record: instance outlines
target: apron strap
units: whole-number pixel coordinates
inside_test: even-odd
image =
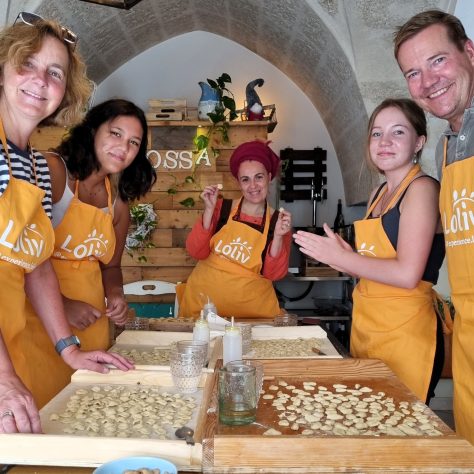
[[[107,192],[108,200],[107,198],[109,214],[113,216],[113,208],[111,190],[111,186],[110,181],[108,176],[106,176],[104,180],[105,187]],[[79,181],[80,180],[76,179],[75,186],[75,190],[74,195],[76,199],[78,199],[79,187]]]
[[[443,156],[442,169],[444,169],[446,167],[447,153],[448,138],[446,137],[444,138],[443,149]]]
[[[262,267],[260,272],[263,276],[263,274],[265,263],[265,256],[267,252],[268,248],[270,244],[273,239],[275,227],[279,216],[279,211],[275,210],[271,217],[270,222],[269,229],[267,234],[266,243],[263,251],[262,252]]]
[[[391,198],[387,205],[381,211],[379,218],[388,212],[398,200],[400,196],[406,189],[416,175],[422,170],[419,164],[413,166],[407,174],[399,184],[399,188]],[[373,201],[367,211],[365,218],[366,219],[370,216],[373,210],[377,204],[386,193],[388,188],[386,186],[385,189],[381,192],[378,195]]]
[[[232,206],[232,199],[223,199],[219,218],[217,223],[216,228],[214,233],[216,233],[221,230],[221,229],[227,222],[228,218],[229,218]]]

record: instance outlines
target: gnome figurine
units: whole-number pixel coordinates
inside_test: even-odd
[[[264,116],[263,108],[262,103],[255,89],[256,86],[260,87],[264,84],[264,80],[261,78],[252,81],[248,83],[246,87],[247,115],[247,119],[250,121],[263,120]]]

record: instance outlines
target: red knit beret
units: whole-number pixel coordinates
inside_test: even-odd
[[[279,158],[268,145],[269,141],[265,143],[261,141],[256,140],[254,141],[246,142],[238,146],[234,151],[230,159],[230,168],[232,175],[236,178],[238,178],[238,171],[241,163],[245,161],[257,161],[263,164],[268,173],[271,173],[272,179],[278,174],[280,164],[280,160]]]

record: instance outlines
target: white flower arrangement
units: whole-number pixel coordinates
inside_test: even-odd
[[[152,231],[156,228],[158,219],[157,215],[153,208],[153,204],[149,203],[141,203],[130,206],[130,213],[131,223],[128,234],[127,234],[125,247],[130,256],[132,251],[140,250],[155,246],[150,241]],[[143,256],[138,258],[140,260],[147,259]]]

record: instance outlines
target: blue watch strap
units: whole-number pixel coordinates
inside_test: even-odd
[[[72,345],[76,345],[80,348],[80,342],[78,337],[74,335],[73,335],[66,338],[63,338],[58,341],[55,346],[55,349],[58,354],[62,354],[60,353],[66,348]]]

